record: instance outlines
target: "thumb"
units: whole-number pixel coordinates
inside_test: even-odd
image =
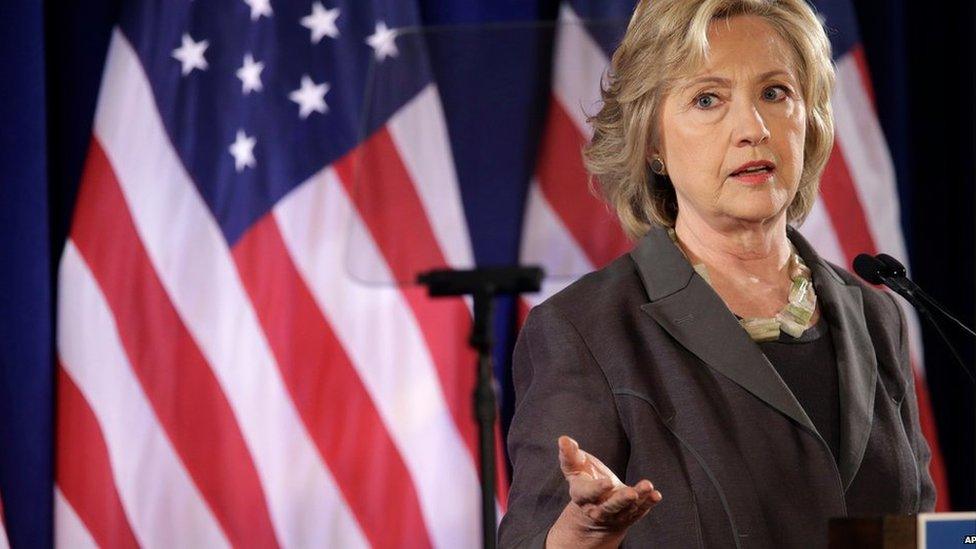
[[[585,464],[585,453],[580,448],[578,443],[573,439],[565,435],[558,438],[559,456],[560,467],[564,475],[573,475],[582,471]]]

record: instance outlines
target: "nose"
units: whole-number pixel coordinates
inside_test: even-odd
[[[766,125],[762,114],[754,103],[750,102],[740,105],[735,111],[734,120],[734,130],[733,141],[738,146],[755,146],[764,143],[769,140],[770,134],[769,130]]]

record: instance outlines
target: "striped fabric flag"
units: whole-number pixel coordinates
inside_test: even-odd
[[[556,43],[552,98],[538,168],[529,193],[522,249],[522,262],[546,265],[554,272],[585,272],[602,266],[630,247],[604,205],[587,193],[587,176],[580,157],[565,152],[579,150],[592,135],[584,117],[598,110],[599,80],[609,61],[616,36],[589,32],[579,20],[601,20],[629,13],[634,3],[627,0],[615,2],[573,0],[564,2],[559,17],[564,23]],[[855,15],[849,0],[821,0],[814,3],[831,39],[837,75],[837,86],[832,98],[836,130],[835,146],[821,181],[821,195],[801,230],[824,258],[847,268],[858,253],[887,253],[909,263],[902,231],[899,202],[893,165],[875,110],[869,73],[857,32]],[[937,510],[949,510],[947,483],[923,373],[921,330],[914,309],[901,298],[897,298],[908,316],[912,358],[916,371],[916,388],[923,431],[933,452],[930,470],[938,492]],[[540,294],[522,300],[521,314],[564,287],[570,280],[550,280]]]
[[[412,278],[406,258],[389,247],[388,226],[410,234],[415,250],[441,265],[470,266],[472,254],[466,234],[446,132],[412,140],[413,125],[442,117],[438,90],[424,71],[388,94],[388,114],[360,140],[359,122],[369,65],[397,63],[402,57],[396,29],[418,25],[418,6],[401,0],[369,2],[234,0],[189,3],[143,0],[126,3],[109,48],[88,155],[71,229],[59,268],[58,393],[55,535],[58,546],[258,547],[472,547],[481,540],[476,430],[471,403],[475,359],[466,342],[472,319],[464,300],[429,300],[422,288],[366,285],[349,277],[346,261],[347,232],[360,235],[355,252],[399,279]],[[381,160],[366,167],[397,205],[396,213],[367,203],[354,191],[357,155]],[[500,478],[499,506],[503,511],[506,485]]]
[[[400,30],[420,24],[418,4],[401,0],[364,2],[248,0],[184,3],[137,0],[125,4],[109,48],[89,151],[70,234],[59,269],[55,538],[58,546],[472,547],[480,541],[476,430],[471,401],[474,356],[466,345],[472,317],[465,300],[431,300],[415,285],[365,284],[350,274],[350,252],[384,281],[410,281],[418,264],[468,267],[486,256],[477,249],[485,224],[522,220],[521,259],[573,275],[601,266],[630,247],[607,210],[588,194],[578,151],[588,134],[580,106],[592,105],[613,39],[574,23],[581,18],[627,17],[631,2],[566,2],[561,9],[546,127],[526,196],[503,220],[476,207],[458,173],[489,131],[465,141],[448,131],[447,112],[467,94],[457,73],[439,83],[425,64],[384,93],[365,133],[360,126],[370,68],[405,62],[410,46]],[[837,102],[848,101],[846,123],[838,121],[840,149],[825,182],[824,198],[805,230],[827,256],[842,262],[855,250],[878,249],[904,257],[891,169],[857,57],[838,47],[841,79]],[[523,310],[566,283],[553,278],[543,294],[523,301]],[[838,223],[853,208],[863,220],[853,229]],[[496,137],[518,144],[511,126],[503,124]],[[504,511],[505,481],[500,473],[498,507]],[[494,91],[472,76],[469,88]],[[846,169],[847,184],[833,180]]]

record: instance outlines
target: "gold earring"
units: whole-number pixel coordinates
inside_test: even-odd
[[[653,173],[663,176],[667,174],[665,165],[663,161],[660,156],[655,156],[652,160],[650,164],[650,168]]]

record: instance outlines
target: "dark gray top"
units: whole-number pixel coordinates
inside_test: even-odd
[[[782,332],[778,340],[759,343],[761,349],[799,402],[830,449],[835,459],[839,455],[840,441],[840,412],[838,374],[834,348],[828,324],[821,317],[816,324],[808,329],[798,339]]]

